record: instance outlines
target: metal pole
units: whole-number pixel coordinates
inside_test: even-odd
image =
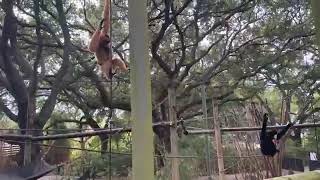
[[[206,93],[206,86],[204,85],[201,86],[202,103],[203,119],[205,119],[204,124],[205,122],[205,128],[209,129],[209,125],[207,111],[207,107],[206,98],[207,100]],[[212,174],[213,167],[211,167],[211,157],[210,153],[209,138],[210,134],[208,134],[205,136],[206,146],[206,154],[207,158],[206,160],[207,168],[209,179],[212,179],[212,177],[211,177],[213,173]]]
[[[147,8],[146,6],[147,0],[128,0],[129,10],[129,16],[130,62],[131,99],[131,116],[133,124],[132,133],[132,152],[133,150],[132,162],[133,180],[154,180],[154,160],[153,156],[154,152],[153,146],[152,115],[151,88],[150,66],[148,49],[147,18]]]

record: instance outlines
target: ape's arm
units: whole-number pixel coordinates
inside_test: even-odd
[[[260,136],[261,140],[265,139],[266,137],[266,128],[268,119],[268,115],[266,112],[263,117],[263,124]]]
[[[281,136],[284,136],[286,133],[290,128],[291,127],[294,125],[291,123],[290,123],[278,133],[277,134],[277,140],[279,140],[283,137]]]
[[[105,40],[109,41],[109,34],[110,26],[109,28],[110,20],[110,10],[109,12],[110,7],[109,0],[105,0],[104,8],[103,13],[103,20],[101,20],[100,24],[99,29],[96,30],[92,36],[91,39],[89,46],[89,51],[92,52],[96,52],[98,48],[104,40]]]
[[[110,0],[105,0],[105,2],[103,14],[104,20],[103,27],[102,29],[103,33],[109,35],[110,25]]]

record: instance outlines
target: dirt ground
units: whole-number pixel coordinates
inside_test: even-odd
[[[50,176],[46,176],[39,179],[40,180],[64,180],[65,178],[66,177],[52,175]],[[225,180],[246,180],[242,178],[241,179],[241,175],[239,174],[237,174],[237,176],[238,178],[235,177],[235,174],[231,175],[227,175],[225,176]],[[127,178],[115,177],[113,178],[111,179],[113,180],[130,180]],[[208,180],[208,176],[203,176],[205,177],[200,177],[193,180]],[[283,175],[288,175],[288,171],[287,170],[283,170]],[[303,173],[301,172],[295,171],[294,174]],[[214,179],[217,179],[218,177],[219,176],[214,176]],[[98,180],[106,180],[104,179],[95,179]],[[77,179],[77,177],[76,177],[72,178],[74,179]],[[67,177],[71,179],[73,179],[71,178],[71,177]]]

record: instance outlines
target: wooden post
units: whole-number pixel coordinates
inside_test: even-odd
[[[201,86],[202,105],[203,118],[204,120],[205,128],[210,129],[209,127],[207,111],[207,106],[206,99],[207,101],[206,92],[206,86],[204,85]],[[214,171],[213,167],[211,167],[211,162],[210,164],[211,158],[209,142],[209,138],[210,134],[208,134],[205,136],[206,144],[206,158],[207,172],[210,179]]]
[[[83,175],[85,173],[85,169],[84,164],[85,166],[85,160],[87,152],[88,151],[82,151],[81,156],[82,156],[81,159],[81,163],[82,171]],[[85,144],[84,137],[80,137],[80,145],[81,149],[85,149]],[[83,126],[82,119],[80,119],[79,128],[80,129],[79,132],[82,132]]]
[[[212,99],[213,113],[214,125],[215,139],[217,150],[218,167],[219,171],[219,180],[223,180],[225,179],[224,168],[223,151],[221,139],[221,134],[220,127],[219,116],[218,105],[214,99]]]
[[[169,114],[169,121],[173,122],[172,123],[172,125],[170,128],[170,132],[171,152],[171,156],[176,157],[178,156],[178,145],[177,140],[178,142],[176,128],[177,127],[176,110],[175,111],[176,99],[175,90],[173,87],[169,87],[168,90],[168,94]],[[180,180],[179,167],[179,159],[177,158],[172,158],[171,167],[172,165],[171,172],[171,180]]]
[[[154,161],[153,157],[154,153],[153,142],[152,119],[151,87],[150,66],[148,49],[147,18],[147,0],[128,0],[129,10],[129,20],[130,64],[131,98],[131,115],[133,124],[132,131],[132,172],[132,180],[154,180]]]

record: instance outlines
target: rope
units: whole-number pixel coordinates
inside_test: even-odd
[[[111,67],[110,86],[110,106],[109,111],[110,109],[108,120],[108,126],[110,131],[112,130],[112,126],[113,110],[112,104],[113,98],[113,76],[115,75],[113,72],[112,68]],[[109,25],[109,29],[110,47],[110,58],[111,62],[113,58],[112,39],[112,4],[112,0],[108,0],[109,2],[109,18],[108,22],[110,23]],[[109,175],[109,180],[112,180],[112,146],[112,135],[110,132],[109,137]]]
[[[110,14],[109,19],[110,17],[109,22],[109,33],[110,35],[109,34],[110,42],[110,49],[111,59],[113,54],[112,41],[112,17],[111,19],[112,15],[112,0],[109,0],[109,9],[110,7],[109,12],[109,16]]]
[[[107,3],[109,3],[109,7],[108,12],[109,10],[109,19],[103,19],[101,22],[100,26],[102,26],[102,22],[106,23],[107,21],[109,24],[109,32],[107,32],[109,37],[109,52],[110,50],[109,57],[109,61],[112,61],[113,57],[112,40],[112,17],[111,19],[112,13],[112,0],[105,0],[104,9],[105,10]],[[110,92],[110,102],[109,113],[107,123],[108,126],[110,131],[112,130],[111,123],[112,125],[113,109],[112,105],[113,93],[113,78],[115,74],[113,71],[112,67],[108,73],[107,71],[109,78],[110,76],[110,80],[103,80],[106,82],[110,82],[109,90]],[[112,136],[110,132],[109,137],[109,178],[111,180],[111,166],[112,164],[111,160],[112,156],[111,151],[111,144]],[[105,18],[104,16],[103,18]]]

